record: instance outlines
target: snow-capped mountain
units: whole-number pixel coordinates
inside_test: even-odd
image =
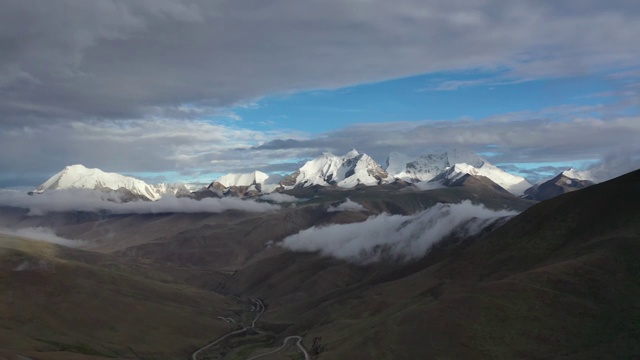
[[[416,158],[412,158],[402,154],[396,153],[391,153],[387,159],[387,165],[386,170],[392,177],[407,181],[415,182],[428,181],[434,178],[454,165],[460,163],[464,163],[472,166],[478,168],[482,167],[487,162],[474,153],[467,151],[455,150],[452,150],[422,155]]]
[[[562,172],[553,178],[542,183],[533,186],[524,191],[524,198],[541,201],[560,195],[587,187],[596,183],[588,171],[581,171],[571,168]]]
[[[391,178],[384,169],[367,154],[361,154],[354,149],[342,156],[337,156],[330,153],[325,153],[318,157],[305,163],[303,167],[298,170],[294,183],[289,185],[306,187],[314,185],[327,186],[334,185],[344,188],[351,188],[360,184],[370,186],[377,185],[388,182]]]
[[[473,152],[460,150],[451,150],[438,153],[422,155],[402,165],[406,158],[401,155],[397,154],[390,155],[387,161],[387,169],[391,169],[392,171],[387,170],[391,176],[407,181],[416,182],[430,181],[444,173],[443,177],[452,180],[465,174],[480,176],[485,176],[508,191],[516,195],[520,195],[531,186],[524,178],[510,174],[491,164]]]
[[[250,186],[259,184],[263,184],[269,177],[269,175],[265,173],[259,171],[255,171],[250,173],[246,173],[234,174],[234,173],[223,175],[213,182],[216,182],[220,184],[225,187],[231,187]]]
[[[393,177],[406,181],[415,182],[429,181],[430,180],[450,167],[446,152],[445,154],[435,154],[423,155],[406,163],[400,172],[393,173]]]
[[[384,169],[391,176],[398,178],[402,178],[407,169],[407,164],[415,160],[415,158],[406,155],[401,153],[395,152],[391,152],[388,156],[386,160]]]
[[[590,171],[581,171],[573,168],[569,168],[569,169],[562,172],[561,174],[566,177],[570,179],[585,181],[589,181],[594,183],[596,182]]]
[[[232,173],[221,176],[210,184],[208,188],[218,190],[224,193],[230,189],[236,189],[235,193],[241,195],[247,192],[252,192],[269,193],[274,191],[278,188],[280,188],[278,181],[280,177],[276,175],[272,176],[260,171],[255,171],[248,173]]]
[[[128,190],[134,195],[143,197],[149,200],[158,200],[161,196],[154,187],[141,180],[115,173],[110,173],[94,168],[88,168],[79,164],[66,167],[61,171],[53,176],[33,191],[36,193],[41,193],[47,190],[60,189],[78,189],[101,190],[109,190],[116,191],[122,189]]]
[[[212,196],[254,196],[298,187],[321,186],[336,186],[342,188],[352,188],[360,185],[373,186],[391,183],[398,179],[420,184],[436,180],[453,180],[466,174],[486,177],[511,193],[520,195],[531,186],[525,179],[508,173],[496,167],[472,152],[455,150],[425,155],[413,158],[397,153],[390,154],[386,163],[386,171],[371,157],[354,149],[339,157],[331,153],[325,153],[305,163],[299,170],[288,176],[270,175],[260,171],[226,174],[213,181],[208,187],[193,188],[186,184],[149,184],[136,178],[89,168],[79,165],[68,166],[38,187],[34,192],[39,193],[51,189],[86,189],[118,192],[125,201],[139,198],[157,200],[167,195],[176,196],[190,196],[197,198]],[[580,178],[586,177],[586,173],[571,169],[564,173]]]
[[[455,164],[442,174],[444,176],[448,179],[453,181],[467,174],[475,176],[483,176],[489,179],[511,193],[520,196],[532,185],[523,178],[506,172],[491,164],[485,162],[481,167],[477,168],[468,164],[462,163]]]
[[[192,192],[197,190],[203,186],[195,184],[173,183],[160,183],[158,184],[152,184],[150,185],[154,191],[158,196],[162,197],[166,195],[171,195],[179,197],[182,196],[188,196]]]

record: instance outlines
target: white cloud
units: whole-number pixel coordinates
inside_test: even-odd
[[[291,195],[274,192],[265,195],[261,195],[259,198],[260,200],[269,201],[277,203],[294,203],[308,200],[306,199],[301,199]]]
[[[43,227],[32,227],[30,228],[12,229],[0,228],[0,233],[2,234],[22,237],[24,238],[44,241],[69,247],[81,247],[86,243],[81,240],[76,240],[64,238],[59,236],[51,229]]]
[[[381,214],[360,223],[332,225],[309,228],[286,238],[280,243],[284,248],[294,251],[312,252],[360,263],[368,263],[383,260],[392,260],[397,259],[406,261],[424,256],[433,245],[449,235],[468,236],[477,234],[487,226],[504,217],[517,215],[511,211],[492,211],[481,205],[474,205],[469,200],[458,204],[440,204],[414,215],[408,216]]]
[[[9,128],[0,132],[0,168],[17,173],[42,173],[40,182],[68,165],[78,163],[112,172],[145,172],[184,171],[195,169],[208,174],[228,172],[236,167],[246,166],[248,160],[264,165],[274,158],[254,153],[249,160],[245,153],[234,149],[248,148],[259,143],[283,137],[302,139],[304,134],[291,131],[275,131],[267,132],[213,124],[204,121],[153,119],[154,120],[83,122],[64,123],[54,122],[34,126]],[[205,179],[212,180],[213,175]]]
[[[580,116],[597,109],[576,106],[565,106],[533,112],[520,112],[478,120],[422,121],[359,124],[311,137],[307,134],[287,130],[266,132],[188,120],[144,120],[121,122],[82,122],[67,123],[53,122],[37,126],[15,127],[0,131],[0,182],[5,181],[5,186],[25,184],[28,179],[34,187],[69,164],[78,163],[108,171],[128,174],[143,173],[185,178],[208,183],[220,174],[235,172],[247,172],[256,170],[293,172],[300,166],[302,161],[326,151],[342,153],[354,148],[367,153],[382,164],[390,152],[395,151],[415,155],[445,148],[462,148],[493,154],[487,159],[496,164],[543,163],[582,160],[602,160],[606,154],[616,151],[625,144],[634,144],[640,136],[640,117],[619,117],[608,119],[598,119]],[[547,119],[550,113],[559,114],[560,119]]]
[[[593,177],[596,181],[600,182],[605,181],[632,171],[640,169],[640,146],[629,145],[620,148],[605,155],[603,159],[588,168],[588,174]]]
[[[439,182],[438,182],[421,181],[414,184],[419,190],[424,191],[445,188],[445,186]]]
[[[480,79],[476,80],[452,80],[444,81],[434,86],[420,89],[416,90],[420,92],[427,91],[454,91],[463,88],[475,86],[488,84],[490,82],[495,80],[493,79]]]
[[[482,153],[491,153],[488,159],[494,163],[534,163],[600,159],[608,153],[627,144],[635,144],[640,136],[640,117],[634,116],[600,119],[582,116],[586,113],[596,110],[591,107],[573,106],[567,106],[544,109],[536,112],[520,112],[482,119],[461,119],[457,120],[375,123],[360,124],[329,132],[307,140],[293,141],[275,141],[264,145],[258,150],[279,151],[288,150],[294,153],[317,149],[328,149],[338,153],[343,153],[354,147],[360,151],[367,153],[379,162],[384,163],[387,155],[393,151],[415,155],[445,148],[463,148]],[[559,118],[550,118],[550,113],[554,113]]]
[[[278,210],[280,206],[262,203],[251,200],[243,200],[236,198],[206,198],[198,201],[188,198],[165,197],[155,202],[139,201],[120,203],[108,200],[113,197],[108,193],[103,193],[98,191],[74,189],[72,190],[58,190],[45,192],[41,194],[29,195],[15,191],[0,191],[0,203],[5,206],[29,209],[29,215],[41,215],[51,212],[80,211],[92,212],[105,211],[115,214],[202,213],[217,213],[229,210],[238,210],[252,212],[264,212]]]
[[[352,211],[357,212],[366,211],[366,210],[362,205],[347,198],[344,202],[341,203],[336,206],[330,206],[327,210],[327,212],[331,212]]]

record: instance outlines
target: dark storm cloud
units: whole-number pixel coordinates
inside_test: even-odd
[[[636,1],[582,1],[578,2],[485,0],[472,2],[460,0],[401,1],[355,0],[297,1],[293,0],[251,1],[144,0],[136,1],[51,1],[1,0],[0,18],[0,121],[6,124],[17,124],[40,119],[135,118],[152,115],[191,118],[227,105],[247,101],[270,93],[312,88],[330,88],[426,72],[467,68],[507,68],[514,76],[533,77],[588,73],[609,66],[636,66],[640,44],[640,3]]]

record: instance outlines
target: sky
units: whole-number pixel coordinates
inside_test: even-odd
[[[389,151],[416,155],[460,147],[480,153],[492,163],[535,182],[569,167],[594,168],[608,178],[640,167],[640,15],[640,2],[633,0],[596,1],[518,0],[312,0],[234,1],[226,0],[52,1],[0,0],[0,187],[36,186],[69,164],[78,164],[135,176],[150,182],[182,181],[209,182],[224,173],[259,170],[271,173],[291,173],[306,161],[326,151],[341,154],[355,147],[383,164]]]

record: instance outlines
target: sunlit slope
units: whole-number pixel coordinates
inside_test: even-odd
[[[40,359],[84,359],[90,356],[106,358],[136,358],[173,359],[189,356],[190,352],[229,329],[229,325],[215,318],[236,305],[219,295],[177,283],[177,278],[163,270],[147,265],[133,265],[110,256],[61,247],[46,243],[0,235],[0,354],[7,357],[12,353]]]

